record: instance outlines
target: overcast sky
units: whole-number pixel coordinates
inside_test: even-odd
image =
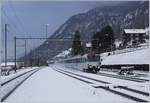
[[[8,58],[13,58],[14,54],[14,42],[13,40],[14,36],[21,37],[45,37],[45,34],[46,28],[45,24],[49,24],[48,29],[48,36],[52,35],[59,27],[62,24],[67,20],[73,15],[80,13],[86,12],[89,10],[98,6],[110,5],[114,5],[119,3],[121,2],[108,1],[104,1],[100,2],[100,1],[95,2],[89,1],[91,2],[79,1],[32,1],[3,1],[2,4],[2,46],[4,46],[4,24],[9,24],[8,27]],[[33,40],[32,43],[28,41],[28,47],[32,48],[40,44],[38,41],[33,43]],[[24,51],[24,48],[18,47],[17,50],[17,55],[23,55]],[[23,45],[24,43],[24,41],[18,41],[19,45]],[[29,53],[29,48],[28,51]],[[4,56],[4,51],[3,54]]]

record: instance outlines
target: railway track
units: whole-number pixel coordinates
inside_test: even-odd
[[[146,82],[150,80],[137,78],[132,77],[128,77],[117,75],[110,74],[98,72],[97,76],[98,75],[105,76],[114,78],[127,80],[137,82]]]
[[[16,76],[15,76],[12,78],[1,82],[1,86],[2,86],[14,80],[15,79],[20,77],[32,71],[34,71],[34,69],[29,71],[28,71]]]
[[[11,95],[14,91],[15,90],[26,80],[33,74],[39,70],[41,69],[39,68],[35,68],[35,69],[25,72],[12,78],[1,83],[1,102],[5,101],[9,95]]]
[[[146,98],[149,98],[149,93],[143,92],[138,90],[132,89],[128,87],[120,86],[112,86],[112,84],[108,82],[103,81],[93,78],[92,78],[78,74],[74,73],[64,70],[56,68],[54,68],[56,69],[52,68],[56,71],[63,74],[78,80],[86,83],[91,85],[93,87],[97,89],[103,89],[117,95],[124,97],[137,102],[148,102],[149,99]],[[95,82],[99,83],[99,86],[96,85],[95,87]],[[124,91],[121,91],[122,90]]]
[[[119,75],[110,74],[98,72],[96,75],[98,75],[110,77],[120,79],[132,81],[137,82],[148,82],[150,80],[146,79],[143,79],[132,77],[123,76]],[[76,68],[73,68],[78,71],[83,71]],[[69,68],[71,68],[70,66]]]
[[[131,91],[141,94],[147,96],[149,96],[149,93],[137,90],[127,87],[123,86],[117,86],[117,88],[125,89]]]
[[[93,78],[92,78],[78,74],[74,73],[68,71],[62,70],[63,71],[74,75],[79,76],[83,78],[89,79],[97,82],[106,84],[110,84],[112,83],[100,80]],[[60,69],[59,68],[59,70],[60,70]]]

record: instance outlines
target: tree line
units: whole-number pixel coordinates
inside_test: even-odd
[[[101,29],[101,31],[95,32],[93,35],[91,39],[91,46],[92,52],[94,52],[98,54],[101,53],[108,51],[111,51],[115,49],[114,41],[115,42],[114,32],[111,26],[108,25]],[[85,52],[85,48],[82,43],[81,40],[81,35],[79,31],[78,30],[76,31],[75,32],[72,45],[72,53],[71,53],[73,56],[81,54],[84,54]]]
[[[114,34],[113,30],[111,26],[107,26],[103,28],[102,27],[101,31],[96,32],[91,35],[93,35],[91,39],[91,50],[92,54],[93,52],[97,54],[104,53],[102,52],[110,51],[114,49],[115,49],[114,42],[115,41]],[[76,30],[73,38],[72,47],[71,55],[74,56],[78,55],[82,55],[86,53],[87,53],[86,48],[83,43],[81,39],[81,33],[77,30]],[[27,64],[26,62],[26,65],[31,66],[39,66],[48,65],[47,62],[47,60],[45,59],[42,60],[41,58],[31,58]]]

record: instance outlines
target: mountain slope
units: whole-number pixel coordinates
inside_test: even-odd
[[[81,38],[91,38],[94,32],[99,31],[105,26],[108,25],[112,26],[113,29],[115,34],[116,39],[118,39],[122,37],[122,35],[123,29],[128,28],[138,28],[138,29],[147,27],[149,24],[148,25],[149,19],[149,8],[148,1],[144,1],[146,2],[128,2],[121,4],[117,6],[111,6],[97,7],[93,9],[88,11],[88,12],[75,15],[74,15],[68,20],[63,24],[56,31],[50,38],[56,39],[63,38],[71,38],[73,37],[73,33],[75,30],[79,30],[81,34]],[[70,41],[52,41],[48,40],[44,42],[44,43],[28,54],[28,57],[31,57],[33,53],[32,53],[33,51],[35,56],[39,55],[43,58],[46,59],[50,58],[54,56],[60,52],[67,49],[72,45]],[[46,50],[49,49],[48,53],[43,52],[40,52],[40,54],[36,51],[41,50]]]

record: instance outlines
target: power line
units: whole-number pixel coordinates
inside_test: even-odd
[[[25,30],[22,22],[18,15],[16,13],[15,9],[14,9],[12,1],[10,0],[10,4],[9,2],[10,6],[10,7],[14,13],[14,15],[19,23],[21,28],[22,28],[23,33]]]
[[[12,27],[14,27],[15,32],[18,33],[17,31],[20,31],[21,34],[21,32],[18,28],[12,21],[6,13],[4,9],[2,7],[1,10],[6,18],[7,18],[8,22],[11,22],[7,24],[12,24]]]
[[[23,34],[20,32],[24,32],[24,30],[25,32],[24,27],[19,17],[18,17],[14,8],[12,5],[13,5],[11,1],[9,4],[9,6],[11,9],[17,21],[19,26],[15,25],[17,24],[13,22],[14,21],[9,18],[11,17],[9,17],[4,9],[5,8],[1,8],[1,10],[6,18],[7,18],[8,22],[9,22],[13,25],[11,26],[14,27],[16,33],[18,33],[19,30],[19,33]]]

